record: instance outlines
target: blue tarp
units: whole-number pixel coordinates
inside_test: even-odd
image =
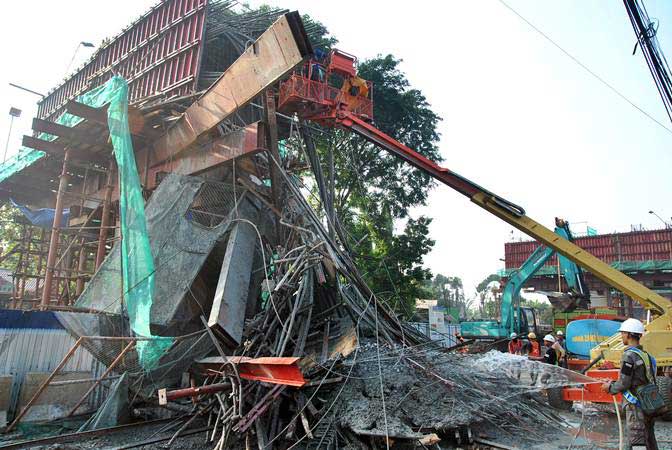
[[[48,208],[32,209],[24,205],[20,205],[10,198],[12,205],[20,210],[27,219],[34,225],[44,228],[50,228],[52,227],[55,214],[55,210]],[[66,226],[69,219],[69,208],[64,208],[62,214],[62,220],[61,222],[62,226]]]

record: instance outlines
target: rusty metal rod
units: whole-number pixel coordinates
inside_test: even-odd
[[[69,182],[68,165],[70,158],[70,149],[66,148],[63,161],[62,170],[59,181],[59,186],[56,199],[54,217],[48,252],[44,285],[41,302],[41,306],[47,306],[50,302],[51,291],[55,268],[55,264],[58,251],[59,231],[61,226],[63,207],[63,198]]]
[[[164,389],[159,390],[159,394],[160,398],[164,396],[166,401],[171,401],[182,398],[191,397],[195,397],[202,395],[210,394],[226,390],[231,389],[232,385],[228,382],[214,384],[168,391]]]
[[[122,359],[125,354],[135,345],[135,341],[130,341],[126,346],[110,365],[96,382],[92,384],[85,394],[80,399],[70,411],[66,417],[71,417],[93,391],[107,376]]]
[[[99,233],[98,246],[96,256],[95,269],[97,270],[105,259],[105,248],[109,224],[111,201],[113,186],[114,163],[111,158],[108,169],[103,207],[101,219],[101,224]]]

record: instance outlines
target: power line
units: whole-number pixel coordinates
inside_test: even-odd
[[[562,47],[541,30],[510,6],[503,0],[497,0],[503,5],[549,42],[582,68],[596,79],[648,118],[664,129],[669,133],[672,134],[672,130],[656,119],[632,101],[618,90],[616,88],[593,71],[578,59]]]

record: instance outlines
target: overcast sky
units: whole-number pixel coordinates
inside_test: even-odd
[[[275,0],[264,2],[251,1],[252,6],[266,3],[306,12],[325,24],[340,41],[339,48],[363,58],[390,53],[403,60],[402,68],[413,86],[424,93],[435,111],[442,116],[440,147],[447,167],[524,207],[531,217],[551,227],[556,216],[568,219],[577,231],[585,230],[586,222],[601,233],[630,230],[631,223],[654,229],[663,224],[648,212],[651,208],[668,221],[672,215],[672,135],[600,83],[496,0],[434,2]],[[44,93],[63,79],[77,45],[82,40],[99,44],[106,37],[113,36],[156,2],[144,0],[70,0],[66,2],[24,0],[4,3],[0,29],[4,63],[0,75],[0,135],[3,151],[9,124],[7,112],[12,105],[23,110],[23,117],[15,122],[9,153],[17,151],[21,134],[29,134],[37,97],[7,86],[10,81]],[[622,2],[594,0],[543,2],[531,0],[507,0],[508,4],[654,118],[672,129],[641,53],[631,54],[636,39]],[[469,292],[484,277],[503,266],[504,243],[523,235],[446,187],[436,186],[426,207],[414,209],[413,216],[424,214],[434,218],[430,234],[437,244],[425,262],[434,272],[462,277]],[[645,0],[650,16],[661,20],[658,37],[668,59],[672,61],[672,2]],[[88,57],[92,49],[79,48],[72,70]]]

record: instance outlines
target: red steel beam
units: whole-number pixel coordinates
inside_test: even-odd
[[[297,357],[271,357],[253,358],[236,356],[234,357],[228,357],[226,361],[219,357],[213,357],[198,361],[198,364],[210,370],[221,370],[229,363],[235,364],[237,368],[239,376],[244,379],[297,387],[303,386],[306,381],[297,363],[300,359]]]
[[[249,156],[261,150],[257,145],[257,139],[259,123],[254,123],[244,128],[213,140],[209,144],[204,144],[195,149],[188,151],[174,159],[170,159],[148,169],[147,187],[152,188],[156,186],[156,174],[160,172],[170,172],[188,175],[196,175],[243,156]],[[144,173],[144,162],[140,162],[139,172]],[[145,161],[144,156],[138,155],[137,161]],[[152,150],[148,147],[146,151]]]
[[[54,117],[58,115],[67,101],[89,90],[93,83],[102,84],[112,76],[112,68],[129,81],[129,100],[131,104],[140,99],[160,95],[169,98],[193,93],[198,81],[197,76],[203,50],[206,10],[208,0],[165,0],[160,2],[128,27],[120,34],[99,48],[94,56],[84,67],[61,84],[39,103],[38,117],[43,118]]]

